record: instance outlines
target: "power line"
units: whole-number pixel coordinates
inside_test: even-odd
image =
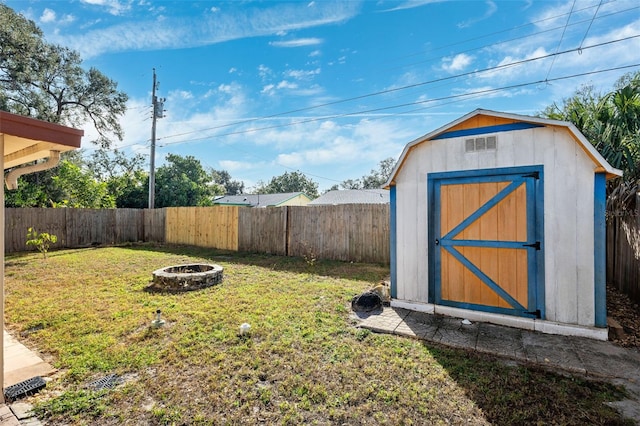
[[[619,39],[599,43],[585,47],[569,49],[561,52],[552,53],[538,57],[526,59],[496,66],[440,78],[375,92],[307,107],[292,110],[260,117],[241,120],[215,126],[166,136],[157,139],[158,141],[196,133],[224,128],[263,120],[324,107],[391,93],[414,88],[445,81],[453,80],[483,73],[495,71],[512,67],[565,54],[591,49],[640,37],[640,34]],[[199,140],[204,138],[198,138],[194,140]],[[164,145],[173,144],[170,142]]]
[[[235,121],[217,126],[179,133],[162,137],[157,139],[158,141],[200,132],[222,128],[289,115],[297,112],[301,112],[348,102],[389,93],[443,81],[450,80],[482,72],[514,66],[534,60],[547,58],[553,55],[548,55],[540,57],[516,62],[500,66],[457,75],[444,78],[371,93],[324,103],[264,116]],[[504,30],[498,31],[474,38],[429,50],[434,51],[498,34],[511,31],[561,17],[568,14],[561,14],[511,28]],[[627,12],[634,9],[639,9],[640,7],[635,7],[620,11],[616,11],[606,15],[602,15],[597,18],[600,19],[617,14]],[[581,53],[582,49],[600,46],[607,43],[602,43],[585,48],[581,46],[577,49],[573,49],[562,52],[558,52],[555,54],[562,54],[577,51]],[[122,145],[121,148],[124,148],[142,144],[147,145],[149,141],[144,142],[138,142]],[[483,46],[477,49],[503,44],[509,41],[504,41]],[[525,36],[519,38],[524,38],[550,31],[550,29],[540,32]],[[576,10],[576,12],[583,11],[594,7],[591,6]],[[634,36],[610,42],[615,42],[627,40],[637,36]],[[596,19],[597,9],[595,14],[592,19],[591,24]],[[417,55],[424,52],[420,52],[406,56],[408,57]],[[604,4],[616,2],[615,0],[604,3]],[[598,8],[603,4],[601,0]],[[459,52],[455,54],[465,53]],[[510,41],[519,39],[517,38]]]
[[[455,75],[413,84],[401,87],[359,96],[345,100],[331,102],[327,104],[333,104],[350,100],[374,96],[422,86],[435,83],[503,69],[560,55],[603,46],[640,37],[640,34],[617,40],[604,42],[582,48],[576,48],[557,53],[550,54],[515,62],[459,74]],[[169,142],[162,144],[163,146],[186,142],[206,139],[214,137],[226,136],[245,133],[250,133],[261,130],[267,130],[275,128],[284,127],[332,118],[338,118],[384,110],[397,108],[415,103],[409,103],[399,105],[358,111],[310,118],[289,123],[275,125],[213,135],[173,142]],[[157,140],[164,140],[169,138],[223,128],[260,120],[264,118],[254,118],[236,122],[164,137]],[[309,110],[320,107],[321,106],[312,106],[293,111]],[[546,78],[540,82],[549,81],[555,80]],[[277,115],[272,115],[265,118],[272,118]],[[440,99],[448,99],[449,97],[437,98]]]
[[[548,79],[540,80],[495,88],[476,91],[457,95],[453,95],[408,103],[400,105],[391,106],[365,111],[363,112],[377,111],[414,105],[423,105],[427,103],[433,103],[444,100],[454,100],[448,103],[456,102],[462,98],[470,98],[483,96],[490,93],[494,93],[502,91],[515,89],[538,84],[547,84],[556,81],[564,80],[607,72],[639,67],[640,63],[582,73]],[[302,171],[298,169],[287,166],[277,163],[277,165],[285,169],[299,172],[306,176],[310,176],[332,182],[341,183],[342,181]],[[267,128],[258,128],[217,135],[213,137],[218,137],[263,130]],[[300,122],[276,126],[269,126],[268,128],[281,127],[315,121],[325,118],[314,118],[312,119],[304,120]],[[247,154],[257,158],[262,158],[253,153],[235,148]],[[204,139],[209,139],[212,137],[207,137],[189,140],[183,142],[189,142]],[[352,115],[357,113],[349,113],[347,114],[341,114],[340,116]],[[422,109],[431,108],[430,106]]]
[[[580,44],[580,48],[584,42],[585,41],[587,36],[599,10],[602,4],[602,0],[599,3],[597,8],[591,20],[583,38]]]
[[[471,52],[488,48],[489,47],[494,47],[524,39],[555,31],[564,27],[560,26],[517,37],[502,40],[492,43],[456,52],[454,55]],[[489,35],[493,35],[511,31],[538,23],[558,18],[565,15],[560,15],[543,19],[532,23],[526,24],[508,29],[466,40],[448,45],[445,47],[453,46],[488,37]],[[443,57],[432,57],[427,59],[402,65],[395,67],[390,67],[382,70],[393,70],[421,64],[433,61]],[[597,19],[602,19],[634,10],[640,9],[640,6],[630,8],[599,16]],[[422,53],[429,52],[433,52],[441,49],[444,47],[440,47],[410,55],[408,56],[415,56]],[[587,19],[570,24],[569,26],[576,26],[584,23],[588,21]],[[577,10],[576,12],[588,9],[588,8]],[[590,20],[592,24],[594,19]]]
[[[579,47],[560,52],[527,59],[497,66],[427,81],[385,90],[321,104],[266,116],[237,121],[221,125],[167,136],[157,139],[158,141],[180,136],[212,130],[269,119],[289,114],[318,108],[389,93],[460,78],[482,73],[504,69],[555,56],[575,52],[580,53],[585,50],[621,42],[640,37],[640,35],[633,35],[621,39],[611,40],[585,47]],[[397,108],[416,103],[409,103],[393,106],[359,111],[311,118],[289,123],[239,131],[188,139],[160,144],[161,147],[224,136],[255,132],[257,131],[289,126],[327,119],[352,116],[384,110]],[[147,145],[148,141],[142,143],[138,142],[121,146],[123,148],[142,144]],[[524,85],[540,84],[542,82],[558,80],[545,78],[545,80]],[[448,99],[450,97],[443,97],[436,100]],[[566,78],[576,78],[571,76]]]
[[[496,35],[506,33],[524,28],[534,26],[549,21],[557,19],[569,14],[570,13],[564,13],[524,24],[482,35],[468,39],[426,50],[424,50],[396,58],[399,59],[421,55],[427,52],[432,52],[464,44]],[[528,37],[544,33],[550,31],[554,31],[561,27],[557,27],[550,30],[542,31],[514,39],[493,43],[490,46],[510,41]],[[607,15],[601,15],[598,19],[639,8],[638,6],[620,11],[613,12]],[[588,6],[581,9],[575,10],[575,12],[581,12],[592,8],[595,6]],[[618,0],[612,0],[605,3],[605,4],[614,3]],[[386,62],[393,61],[392,57]],[[585,21],[582,21],[571,25],[575,25]],[[486,45],[480,48],[488,47]]]
[[[559,50],[561,45],[572,14],[573,10],[575,6],[576,0],[573,0],[572,6],[570,11],[567,17],[567,20],[564,27],[559,41],[556,50],[556,54]],[[548,70],[546,79],[548,79],[552,69],[555,62],[556,56],[554,56],[550,65],[549,70]]]

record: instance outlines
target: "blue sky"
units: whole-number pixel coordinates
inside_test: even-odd
[[[227,170],[234,179],[243,180],[248,188],[288,171],[301,171],[318,183],[321,190],[368,173],[387,157],[397,158],[407,143],[477,108],[532,115],[570,95],[583,84],[591,84],[605,93],[623,73],[640,70],[640,5],[635,1],[440,1],[418,0],[396,1],[204,1],[98,0],[54,1],[0,0],[37,23],[48,40],[80,51],[86,66],[94,66],[111,78],[129,95],[128,111],[122,120],[126,138],[118,146],[130,152],[150,153],[152,68],[156,68],[160,97],[166,98],[165,116],[157,122],[157,166],[163,163],[166,154],[193,155],[206,167]],[[87,123],[83,145],[88,148],[95,132]]]

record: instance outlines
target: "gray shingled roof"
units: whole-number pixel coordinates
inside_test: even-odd
[[[304,193],[300,192],[296,192],[294,193],[266,194],[252,194],[230,195],[221,197],[214,200],[214,205],[233,205],[257,207],[262,207],[277,206]]]
[[[349,204],[386,204],[390,202],[389,190],[379,189],[366,189],[364,190],[337,190],[329,191],[318,198],[310,202],[308,205],[326,205]]]

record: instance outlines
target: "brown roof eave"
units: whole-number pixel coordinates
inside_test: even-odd
[[[22,116],[6,112],[0,110],[0,134],[3,134],[31,140],[49,142],[65,146],[71,148],[80,148],[81,144],[81,139],[84,134],[83,130],[76,129],[27,117]]]

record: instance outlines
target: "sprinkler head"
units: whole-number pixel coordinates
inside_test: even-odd
[[[151,322],[151,326],[154,328],[158,328],[164,326],[165,322],[166,321],[161,318],[161,311],[159,308],[156,312],[156,318]]]

